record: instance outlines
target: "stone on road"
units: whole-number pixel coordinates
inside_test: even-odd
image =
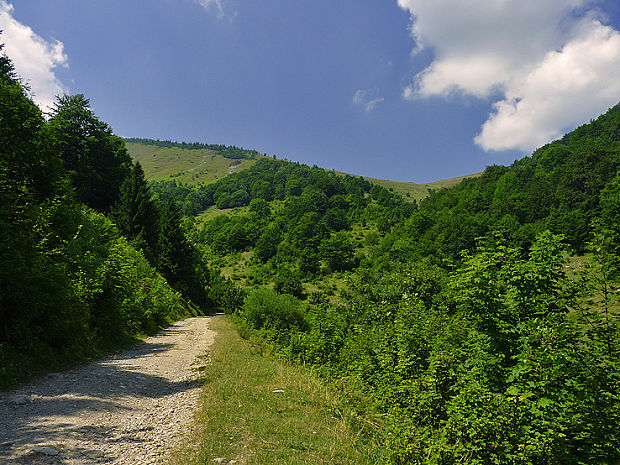
[[[179,322],[123,352],[66,372],[51,374],[17,390],[0,394],[0,463],[13,465],[56,464],[154,464],[162,462],[169,450],[175,448],[191,429],[200,391],[198,367],[204,367],[204,357],[215,336],[208,328],[209,317],[196,317]]]

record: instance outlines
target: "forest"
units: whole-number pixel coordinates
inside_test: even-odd
[[[481,176],[431,194],[417,203],[361,178],[273,158],[261,158],[249,168],[212,183],[193,185],[170,181],[147,181],[139,164],[133,163],[121,138],[96,117],[84,95],[60,96],[51,112],[43,116],[7,57],[0,56],[0,343],[0,387],[8,387],[43,372],[103,355],[186,316],[221,310],[233,316],[241,334],[287,361],[313,370],[341,392],[359,416],[350,420],[361,433],[377,440],[393,464],[606,464],[620,459],[620,351],[618,285],[620,277],[620,106],[509,166],[489,166]],[[183,148],[207,149],[249,157],[253,152],[217,145],[182,143]],[[171,146],[171,141],[127,140]],[[218,211],[216,216],[203,216],[207,209]]]
[[[262,159],[249,169],[209,185],[151,184],[165,198],[174,199],[187,214],[215,205],[225,213],[199,223],[193,239],[205,247],[205,260],[238,283],[240,294],[222,309],[233,314],[244,333],[273,348],[282,358],[314,369],[345,393],[363,418],[374,417],[373,425],[360,421],[360,429],[379,438],[394,463],[549,464],[614,463],[620,454],[619,360],[618,293],[620,238],[620,104],[598,118],[507,167],[490,165],[480,177],[464,180],[459,186],[435,192],[417,204],[359,178],[279,160]]]
[[[218,277],[205,266],[198,248],[187,239],[185,223],[176,204],[153,198],[140,166],[133,163],[122,140],[91,111],[88,99],[81,95],[59,97],[50,113],[45,116],[31,100],[28,89],[16,74],[10,59],[0,54],[0,288],[0,388],[6,388],[42,372],[58,369],[114,351],[181,318],[201,313],[212,304],[212,290],[218,288]]]

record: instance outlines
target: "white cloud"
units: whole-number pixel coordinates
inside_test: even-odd
[[[367,113],[371,112],[377,105],[385,100],[383,97],[377,97],[377,89],[359,89],[354,95],[352,100],[354,104],[362,106]]]
[[[411,33],[416,43],[415,53],[424,48],[432,48],[435,58],[428,67],[416,75],[413,83],[404,89],[403,94],[408,100],[433,96],[470,95],[481,98],[496,98],[495,109],[474,141],[486,150],[522,149],[530,150],[560,135],[562,131],[596,115],[618,102],[618,68],[620,48],[617,32],[597,21],[593,8],[594,0],[398,0],[398,5],[410,12],[412,19]]]
[[[222,4],[222,0],[197,0],[199,4],[205,8],[206,9],[214,9],[217,13],[218,18],[222,19],[224,16],[224,12]]]
[[[34,100],[42,109],[47,110],[53,103],[55,96],[66,92],[66,88],[56,77],[53,70],[59,66],[68,67],[68,59],[64,51],[64,47],[61,41],[48,42],[36,34],[31,28],[20,23],[12,17],[13,6],[5,1],[0,0],[0,28],[3,32],[0,36],[0,41],[5,44],[4,51],[12,61],[18,74],[31,88]]]
[[[528,152],[560,136],[566,131],[596,116],[620,100],[620,33],[597,22],[588,34],[567,43],[561,51],[550,52],[528,73],[515,79],[507,86],[504,99],[495,103],[495,111],[483,125],[481,133],[475,137],[475,142],[486,150],[498,150],[516,148]]]

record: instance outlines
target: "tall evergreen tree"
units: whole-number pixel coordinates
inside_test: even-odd
[[[159,249],[159,271],[174,285],[188,280],[192,272],[192,262],[191,257],[193,252],[182,228],[182,219],[178,206],[172,201],[166,201],[161,205],[160,214]]]
[[[198,306],[208,305],[208,296],[210,281],[210,272],[194,245],[187,238],[185,232],[180,211],[175,201],[169,200],[160,205],[160,228],[158,249],[159,253],[158,268],[161,274],[168,280],[171,285]]]
[[[125,177],[130,173],[132,162],[122,139],[114,134],[109,126],[97,118],[90,108],[90,102],[81,93],[73,96],[58,97],[48,125],[56,150],[60,154],[64,168],[68,171],[80,201],[101,212],[108,213],[117,200],[120,187]]]
[[[151,263],[156,264],[159,235],[158,222],[158,211],[154,201],[151,196],[147,182],[140,164],[136,163],[132,168],[130,175],[126,177],[120,188],[119,198],[110,214],[123,234],[130,239],[136,248],[141,248]]]

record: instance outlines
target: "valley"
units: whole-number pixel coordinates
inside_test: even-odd
[[[614,463],[620,456],[620,314],[620,105],[509,165],[490,165],[480,174],[418,186],[368,179],[271,157],[236,146],[121,138],[96,116],[84,94],[62,95],[49,113],[43,114],[5,56],[0,54],[0,317],[0,386],[5,389],[0,406],[0,458],[11,463],[154,463],[178,460],[182,463],[292,463],[296,463],[481,464],[567,464]],[[198,362],[202,377],[192,370],[194,360],[209,353],[214,363]],[[203,316],[216,313],[227,314],[214,320]]]

